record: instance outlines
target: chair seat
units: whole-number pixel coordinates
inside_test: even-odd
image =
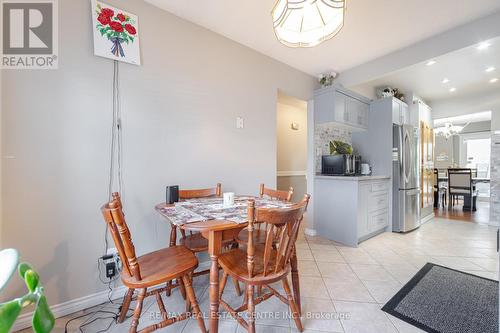
[[[129,276],[126,271],[122,271],[122,281],[127,287],[136,289],[149,287],[153,285],[157,285],[185,275],[198,267],[198,261],[194,253],[184,246],[173,246],[143,255],[137,258],[139,265],[142,279],[138,281],[133,277]]]
[[[274,267],[274,259],[276,256],[276,250],[272,250],[270,263],[269,263],[266,276],[263,275],[264,267],[263,257],[264,246],[255,246],[255,248],[253,278],[248,278],[247,254],[246,249],[234,249],[228,252],[222,254],[219,258],[219,264],[230,276],[244,283],[248,283],[251,285],[260,285],[273,283],[282,279],[284,275],[288,274],[290,271],[290,265],[285,265],[285,269],[276,273],[272,273],[272,267]]]
[[[180,244],[183,245],[190,250],[196,253],[199,252],[203,252],[208,250],[208,241],[207,239],[203,237],[201,233],[195,233],[193,234],[189,234],[185,236],[187,237],[182,237],[180,240]]]
[[[254,244],[265,244],[267,234],[265,230],[263,230],[255,229],[254,232],[253,236]],[[239,244],[243,244],[243,245],[248,243],[248,229],[246,228],[242,230],[241,230],[236,239],[236,240]]]

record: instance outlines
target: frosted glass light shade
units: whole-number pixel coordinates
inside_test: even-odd
[[[345,5],[345,0],[278,0],[272,12],[273,21],[275,34],[280,42],[291,47],[313,47],[335,36],[342,28],[344,23]]]

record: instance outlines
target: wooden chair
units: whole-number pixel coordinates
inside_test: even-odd
[[[293,196],[294,190],[291,186],[288,191],[277,190],[266,188],[264,184],[260,184],[259,190],[259,194],[260,198],[268,197],[275,200],[279,200],[283,201],[290,202]],[[254,239],[254,244],[261,244],[265,243],[267,230],[265,230],[266,226],[262,226],[259,224],[255,226]],[[246,228],[239,233],[237,238],[237,242],[243,245],[247,244],[248,240],[248,232]]]
[[[290,307],[297,329],[302,332],[303,328],[301,323],[299,306],[293,296],[287,278],[291,271],[291,260],[303,215],[307,208],[310,196],[305,194],[303,201],[289,208],[283,209],[273,209],[255,208],[255,200],[248,200],[248,243],[246,250],[240,249],[234,249],[219,256],[219,262],[223,270],[219,293],[220,303],[248,332],[255,333],[255,306],[273,296],[277,297]],[[245,300],[243,305],[235,309],[225,302],[222,298],[228,276],[246,284]],[[262,244],[254,244],[253,239],[254,227],[257,222],[267,224],[266,242]],[[287,297],[285,297],[269,285],[278,281],[282,282]],[[255,288],[266,286],[269,291],[255,298]],[[248,314],[248,322],[244,320],[240,313],[246,311]],[[277,237],[278,242],[274,243]]]
[[[179,228],[181,233],[180,244],[191,250],[193,253],[208,252],[208,240],[199,233],[190,232],[187,235],[184,229]],[[201,189],[179,190],[179,198],[182,200],[200,198],[204,198],[215,197],[220,198],[222,195],[221,183],[218,183],[215,188]],[[175,246],[177,242],[177,226],[171,223],[170,246]],[[166,296],[170,296],[171,290],[177,286],[181,288],[181,293],[184,295],[182,284],[170,281],[167,284]],[[210,273],[209,269],[193,273],[194,277]],[[236,280],[234,282],[235,288],[238,294],[241,295],[241,290]],[[223,245],[227,246],[233,243],[233,241],[228,241]]]
[[[102,206],[101,211],[108,226],[123,265],[121,276],[122,282],[128,289],[123,301],[118,320],[119,323],[123,322],[132,300],[137,298],[137,303],[133,316],[129,333],[136,333],[142,311],[143,302],[146,297],[155,295],[163,320],[158,323],[150,325],[139,331],[142,333],[151,332],[170,325],[178,321],[186,319],[190,316],[189,311],[191,309],[198,322],[201,332],[207,332],[192,285],[192,273],[198,266],[198,261],[195,255],[184,246],[169,247],[137,257],[135,252],[135,248],[122,209],[122,205],[119,195],[115,193],[112,201]],[[187,296],[186,305],[186,312],[174,317],[169,317],[161,297],[161,293],[166,290],[166,287],[154,288],[174,279],[181,280]],[[139,290],[138,295],[134,297],[135,289]]]
[[[264,184],[260,184],[260,186],[259,193],[261,198],[265,197],[266,196],[272,199],[273,199],[290,202],[292,199],[294,191],[293,187],[290,187],[288,191],[277,190],[266,188]]]

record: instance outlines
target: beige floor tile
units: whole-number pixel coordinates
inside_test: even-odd
[[[301,297],[315,298],[324,299],[328,299],[330,298],[324,282],[321,277],[301,276],[300,281]]]
[[[384,304],[388,302],[403,286],[400,282],[392,280],[394,281],[362,281],[363,283],[377,303]]]
[[[465,259],[469,261],[485,270],[494,272],[498,271],[499,267],[499,260],[497,259],[483,258],[467,258]]]
[[[317,249],[311,249],[314,259],[318,262],[328,262],[341,263],[345,262],[345,260],[341,254],[335,249],[334,251],[330,251]]]
[[[307,331],[336,332],[343,332],[343,329],[335,309],[331,300],[327,300],[308,298],[302,298],[302,321],[303,327],[307,333]],[[297,331],[294,320],[290,318],[290,324],[293,332]]]
[[[299,275],[308,276],[313,276],[320,277],[321,275],[319,270],[315,261],[300,260],[299,259],[298,264]]]
[[[296,249],[297,257],[300,260],[314,260],[314,258],[310,249],[306,248],[298,248]]]
[[[376,304],[334,301],[334,306],[338,312],[349,314],[349,318],[341,321],[346,333],[398,333],[394,325],[380,309],[380,305]]]
[[[437,257],[433,257],[436,263],[453,269],[462,270],[479,270],[477,271],[484,270],[484,269],[478,265],[475,264],[465,258],[459,257],[441,257],[435,256]]]
[[[348,264],[342,263],[317,262],[317,265],[321,274],[321,276],[325,277],[332,278],[339,280],[353,280],[357,279],[356,275]]]
[[[350,264],[351,268],[358,277],[359,279],[364,280],[387,281],[395,281],[394,277],[381,265],[374,265],[354,264]]]
[[[359,279],[344,280],[340,280],[332,278],[325,278],[324,281],[332,300],[352,301],[357,302],[375,302],[374,298],[370,294],[368,290],[364,285]]]

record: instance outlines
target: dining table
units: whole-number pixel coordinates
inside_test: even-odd
[[[285,208],[290,207],[292,203],[271,199],[240,195],[235,197],[234,203],[225,205],[222,198],[214,197],[189,199],[172,204],[162,203],[155,206],[155,210],[169,222],[186,231],[199,233],[208,240],[208,252],[210,259],[210,271],[209,294],[210,307],[209,320],[209,333],[218,333],[219,315],[219,268],[218,259],[223,251],[223,242],[235,240],[240,232],[248,225],[247,207],[249,199],[254,199],[257,208]],[[300,286],[297,257],[295,248],[291,258],[291,273],[294,297],[301,313],[300,292]]]

